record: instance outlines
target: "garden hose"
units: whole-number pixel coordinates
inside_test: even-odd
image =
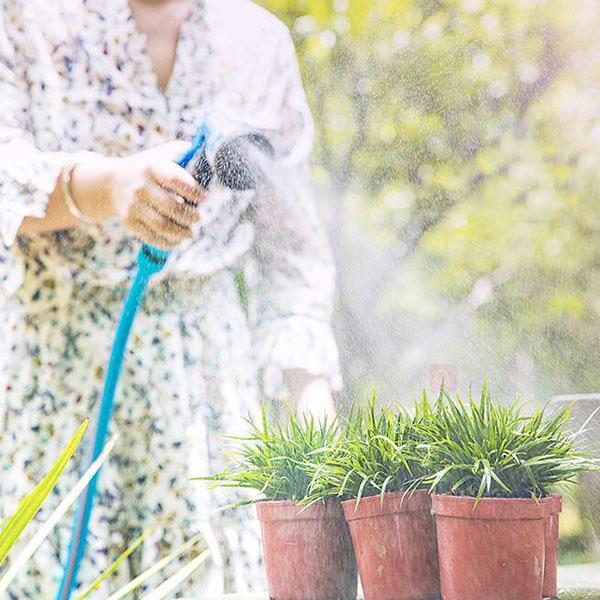
[[[273,156],[272,146],[264,136],[249,131],[225,141],[223,134],[214,135],[214,130],[205,123],[199,129],[189,150],[175,162],[185,169],[196,158],[192,173],[197,182],[206,189],[215,174],[222,186],[239,191],[256,189],[262,174],[261,169],[252,161],[250,146],[259,150],[265,155]],[[90,464],[99,456],[105,446],[114,406],[114,400],[121,372],[128,339],[137,313],[142,302],[150,279],[164,268],[170,253],[144,243],[137,257],[137,269],[120,317],[110,356],[89,459]],[[68,553],[61,582],[55,600],[68,600],[76,587],[79,568],[85,553],[89,524],[97,491],[99,471],[92,479],[80,497],[73,521]],[[214,169],[209,161],[208,154],[218,145],[214,154]]]
[[[122,311],[115,336],[108,365],[103,392],[95,428],[93,443],[89,460],[90,464],[100,455],[105,445],[113,410],[116,391],[122,368],[127,343],[132,326],[151,277],[163,269],[169,256],[169,252],[144,244],[137,257],[137,270]],[[76,584],[79,567],[84,556],[90,519],[97,490],[99,472],[91,480],[81,495],[73,521],[67,559],[56,600],[68,600]],[[190,149],[176,161],[183,168],[187,167],[196,154],[203,150],[208,132],[203,124],[199,129]]]

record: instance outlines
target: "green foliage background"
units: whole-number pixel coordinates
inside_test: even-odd
[[[261,4],[286,21],[294,35],[310,102],[316,118],[318,141],[314,168],[339,263],[339,333],[346,380],[351,393],[376,383],[384,395],[412,391],[426,383],[431,363],[457,364],[463,385],[488,374],[497,389],[542,397],[557,393],[600,391],[598,356],[600,337],[600,213],[597,200],[600,159],[600,43],[600,6],[593,0],[308,0],[260,0]]]

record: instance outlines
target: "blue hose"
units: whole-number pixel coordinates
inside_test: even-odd
[[[122,368],[125,351],[134,320],[145,294],[150,278],[164,268],[170,252],[144,244],[137,257],[137,270],[123,308],[115,336],[106,374],[105,384],[98,414],[91,453],[90,464],[99,457],[106,443],[114,405],[114,400]],[[89,523],[97,490],[99,471],[91,480],[79,499],[72,526],[68,555],[59,589],[55,600],[69,600],[72,592],[76,587],[79,568],[85,553]],[[206,126],[202,125],[187,152],[175,162],[185,169],[198,152],[203,150],[208,134]]]

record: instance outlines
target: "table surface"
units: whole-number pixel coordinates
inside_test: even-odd
[[[595,564],[575,565],[561,565],[559,568],[559,582],[560,586],[569,589],[585,588],[588,589],[597,589],[600,593],[600,563]]]
[[[559,600],[600,600],[600,589],[595,590],[575,589],[576,590],[562,591],[559,596]],[[236,595],[226,595],[219,598],[212,598],[209,600],[268,600],[268,595],[258,595],[238,594]],[[187,598],[182,600],[199,600],[197,599]]]
[[[561,590],[558,600],[600,600],[600,589],[574,589],[572,590]],[[234,595],[229,595],[207,598],[204,600],[270,600],[266,594],[251,595],[249,594],[232,594]],[[199,600],[199,598],[183,598],[180,600]]]
[[[561,591],[559,595],[559,600],[600,600],[600,562],[599,564],[577,565],[571,565],[561,566],[559,570],[559,582],[563,589]],[[268,594],[265,593],[261,594],[243,594],[227,595],[216,598],[205,598],[205,600],[268,600]],[[180,600],[199,600],[196,598],[188,598]]]

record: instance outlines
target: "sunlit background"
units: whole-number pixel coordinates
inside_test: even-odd
[[[433,387],[440,376],[463,390],[487,377],[499,397],[523,396],[544,402],[557,394],[600,392],[600,210],[600,4],[595,0],[333,0],[261,0],[262,4],[282,18],[293,31],[317,128],[315,174],[323,213],[328,222],[339,265],[337,327],[348,397],[365,394],[375,386],[383,399],[408,401],[423,387]],[[563,518],[563,560],[590,559],[591,527],[571,505]]]

